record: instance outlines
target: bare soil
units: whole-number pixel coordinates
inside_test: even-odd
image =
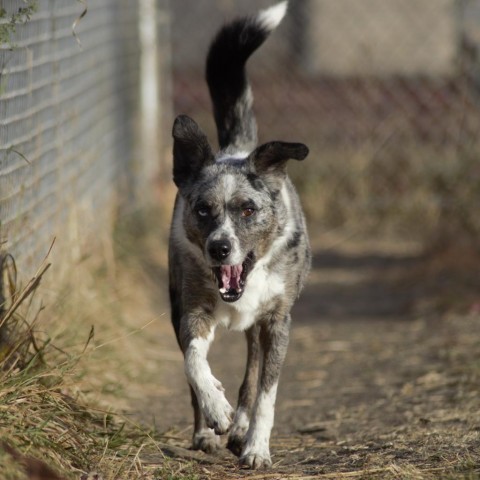
[[[419,478],[480,478],[480,328],[478,312],[465,315],[446,315],[419,313],[425,291],[409,272],[414,271],[421,259],[415,246],[381,241],[364,241],[320,235],[315,243],[313,267],[308,284],[293,312],[294,319],[288,356],[281,377],[271,447],[273,469],[264,472],[239,470],[236,458],[224,449],[214,456],[188,451],[192,430],[192,415],[182,361],[167,314],[158,332],[158,384],[136,408],[143,420],[156,425],[170,447],[163,452],[177,462],[179,472],[189,471],[187,478]],[[230,402],[234,404],[243,373],[245,350],[243,334],[219,330],[209,357],[213,372],[224,384]],[[165,310],[165,298],[159,299],[158,290],[155,294],[157,308]],[[155,455],[149,461],[155,463]]]

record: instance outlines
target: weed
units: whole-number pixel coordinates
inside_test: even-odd
[[[24,6],[18,8],[15,12],[11,13],[7,12],[4,8],[0,7],[0,44],[8,44],[12,49],[11,36],[15,33],[17,25],[25,23],[30,20],[31,17],[37,9],[37,0],[23,0]]]

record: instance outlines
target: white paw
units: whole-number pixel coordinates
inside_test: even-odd
[[[215,386],[211,389],[201,398],[201,408],[204,414],[206,421],[208,427],[213,429],[217,435],[225,434],[229,429],[232,422],[234,411],[221,390],[220,390]]]
[[[269,468],[272,464],[269,448],[269,435],[263,435],[257,432],[250,430],[247,434],[246,443],[244,448],[240,457],[240,466],[242,467],[254,469],[260,469]]]
[[[240,466],[245,468],[256,469],[265,469],[271,467],[272,463],[268,449],[265,451],[260,451],[250,450],[246,447],[240,458]]]
[[[206,428],[194,433],[192,443],[192,448],[195,450],[201,450],[205,452],[210,454],[216,451],[220,447],[220,443],[219,438],[212,429],[206,429]]]

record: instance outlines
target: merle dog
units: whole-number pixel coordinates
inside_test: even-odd
[[[302,287],[310,265],[310,252],[304,217],[296,192],[286,173],[286,164],[288,159],[303,160],[309,152],[304,144],[273,141],[257,147],[257,130],[252,108],[252,96],[245,72],[245,64],[250,55],[260,46],[285,15],[288,2],[282,2],[253,16],[236,20],[223,27],[216,36],[208,52],[206,73],[218,132],[220,151],[214,154],[205,135],[190,117],[183,115],[176,118],[173,128],[173,178],[178,190],[172,221],[169,251],[169,274],[172,320],[178,341],[184,355],[186,375],[190,386],[194,415],[193,448],[211,452],[219,446],[219,435],[229,432],[227,447],[240,457],[240,465],[252,468],[270,467],[269,439],[273,423],[277,386],[289,339],[290,310]],[[239,393],[236,412],[226,399],[222,385],[212,374],[206,357],[217,325],[245,332],[248,345],[246,372]]]

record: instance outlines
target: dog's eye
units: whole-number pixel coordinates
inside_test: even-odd
[[[251,208],[246,208],[242,210],[241,215],[243,217],[248,217],[252,216],[255,212],[255,209]]]
[[[208,216],[209,214],[209,209],[205,207],[199,207],[201,208],[197,208],[196,213],[197,211],[198,216],[204,218]]]

